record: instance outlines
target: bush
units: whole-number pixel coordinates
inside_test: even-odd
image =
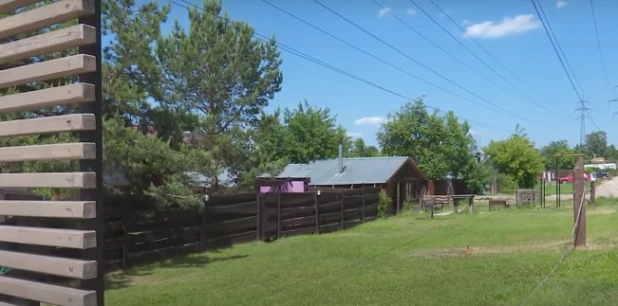
[[[392,198],[389,196],[383,191],[382,190],[379,194],[378,201],[377,214],[378,218],[386,218],[388,215],[388,208],[392,203]]]
[[[517,183],[514,178],[510,176],[505,174],[500,173],[497,175],[497,179],[498,185],[500,189],[500,193],[505,193],[509,194],[511,193],[515,193],[518,187]]]

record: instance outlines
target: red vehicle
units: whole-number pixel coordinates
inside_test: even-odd
[[[574,182],[574,178],[572,174],[569,175],[564,177],[559,178],[558,181],[561,184],[569,183],[573,183]],[[584,173],[584,177],[585,181],[590,181],[590,176],[588,173]]]

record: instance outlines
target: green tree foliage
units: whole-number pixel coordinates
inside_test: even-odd
[[[407,103],[397,112],[389,115],[389,120],[383,124],[378,134],[378,140],[385,155],[410,156],[419,166],[425,175],[430,179],[443,179],[448,174],[464,179],[471,190],[479,193],[490,180],[491,176],[490,168],[479,164],[476,158],[476,143],[470,131],[470,125],[466,122],[460,122],[452,111],[441,117],[436,110],[430,115],[421,97],[415,101]]]
[[[378,148],[374,146],[367,146],[362,138],[357,138],[352,142],[351,147],[347,152],[346,157],[377,157],[381,155],[381,154]]]
[[[315,160],[319,160],[337,157],[339,144],[342,140],[345,150],[349,149],[351,141],[346,132],[341,126],[337,125],[336,118],[331,112],[329,108],[321,108],[312,106],[306,101],[297,104],[296,108],[292,109],[286,108],[283,112],[283,123],[285,127],[285,144],[280,150],[280,157],[287,157],[291,163],[306,163]]]
[[[593,132],[586,135],[586,139],[585,146],[586,150],[594,157],[604,157],[607,152],[607,146],[608,148],[606,132],[602,131],[596,131],[598,132]]]
[[[210,152],[213,159],[210,169],[204,174],[213,178],[224,169],[247,162],[247,156],[243,154],[250,138],[245,131],[252,129],[258,125],[261,112],[268,103],[281,88],[282,76],[280,70],[281,60],[274,38],[266,42],[253,38],[254,30],[247,22],[231,21],[227,15],[221,16],[221,1],[207,0],[203,2],[203,10],[191,8],[188,14],[189,27],[185,30],[177,21],[169,35],[157,40],[157,58],[164,72],[160,104],[167,109],[180,110],[194,114],[198,117],[196,132],[200,137],[193,142],[194,146]]]
[[[490,156],[491,161],[498,171],[498,172],[511,177],[517,183],[519,187],[528,188],[534,187],[539,175],[543,170],[544,166],[544,160],[539,151],[534,148],[534,144],[530,141],[526,135],[518,131],[505,140],[497,141],[491,141],[489,145],[485,148],[485,153]]]
[[[552,141],[545,146],[540,149],[540,152],[543,158],[544,162],[544,169],[548,170],[556,168],[556,160],[558,163],[558,169],[573,169],[574,166],[577,159],[577,157],[573,156],[567,156],[570,154],[574,154],[576,153],[575,149],[570,148],[567,140],[560,140],[558,141]],[[567,155],[565,156],[561,156],[556,158],[557,155]]]

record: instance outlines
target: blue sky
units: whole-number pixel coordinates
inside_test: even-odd
[[[428,85],[378,61],[276,10],[260,0],[224,0],[223,4],[232,19],[247,21],[261,34],[269,36],[274,34],[279,42],[409,98],[425,95],[427,104],[445,110],[453,110],[458,116],[501,128],[495,129],[472,122],[473,131],[483,146],[493,139],[504,138],[520,124],[539,146],[552,140],[567,139],[572,144],[578,143],[580,125],[574,110],[579,99],[569,82],[530,1],[509,0],[485,1],[433,0],[467,31],[468,37],[427,0],[416,0],[417,4],[505,78],[534,100],[528,99],[491,71],[441,29],[408,0],[378,0],[387,10],[382,9],[370,0],[320,0],[326,5],[403,52],[407,57],[397,52],[310,0],[268,0],[276,5],[404,70],[477,103],[472,103]],[[608,100],[615,97],[612,88],[618,84],[618,59],[610,56],[618,51],[618,42],[611,30],[618,28],[618,1],[594,0],[600,38],[610,87],[606,85],[593,24],[589,0],[539,0],[583,90],[596,125],[607,132],[609,141],[615,143],[618,139],[612,115],[618,108],[618,103],[608,106]],[[402,98],[367,85],[283,51],[283,89],[272,102],[270,108],[293,106],[306,98],[311,104],[330,108],[350,134],[364,139],[370,144],[376,144],[375,135],[387,114],[396,110],[406,101]],[[515,116],[492,111],[477,105],[486,103],[407,58],[413,58],[473,93],[507,110]],[[394,14],[463,62],[508,91],[502,89],[462,65],[402,24],[388,13]],[[167,33],[176,19],[184,26],[188,25],[186,9],[174,4],[170,20],[162,29]],[[471,36],[520,79],[523,83],[512,77],[472,42]],[[586,121],[587,132],[598,129],[590,120]],[[524,117],[534,123],[527,122],[514,116]],[[202,1],[188,0],[201,6]]]

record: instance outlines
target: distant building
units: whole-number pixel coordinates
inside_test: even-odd
[[[302,179],[306,178],[308,187],[315,188],[325,188],[344,189],[368,187],[379,187],[394,200],[390,210],[391,214],[396,212],[398,207],[407,201],[416,201],[420,198],[422,188],[426,186],[427,179],[411,158],[403,156],[389,157],[336,158],[332,159],[314,161],[306,164],[288,164],[276,178],[283,179],[297,178]]]

